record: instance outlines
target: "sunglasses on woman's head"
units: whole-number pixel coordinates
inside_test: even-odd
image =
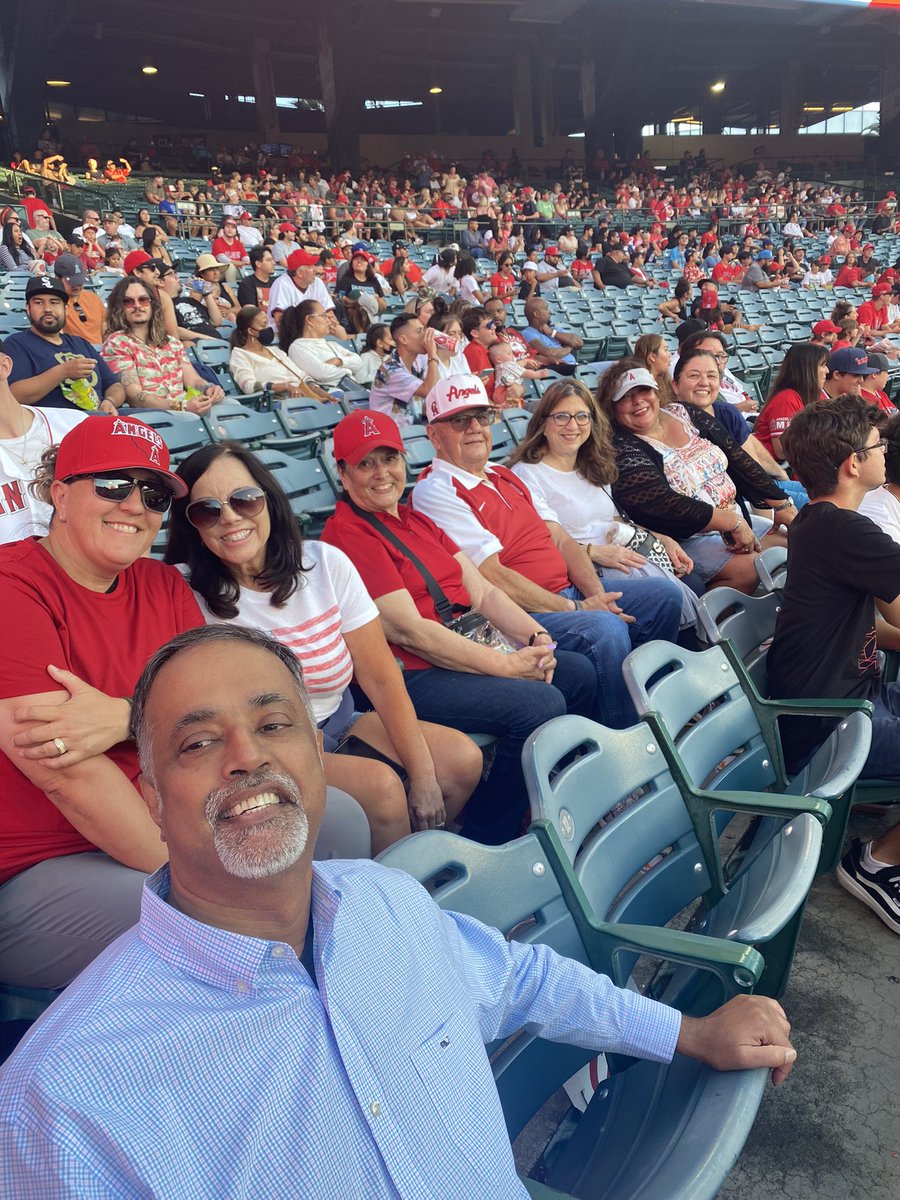
[[[104,475],[98,474],[67,477],[64,482],[69,484],[81,479],[90,479],[93,483],[94,492],[97,497],[114,503],[122,503],[130,497],[136,486],[139,490],[144,508],[161,515],[169,511],[174,493],[161,482],[138,480],[126,475]]]
[[[226,504],[237,517],[254,517],[262,511],[266,504],[266,494],[261,488],[254,486],[246,486],[235,490],[223,501],[213,498],[201,498],[188,504],[185,511],[188,521],[199,531],[210,529],[220,522]]]

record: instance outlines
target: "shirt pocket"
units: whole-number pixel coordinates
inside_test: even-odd
[[[485,1153],[496,1155],[497,1144],[508,1144],[504,1119],[485,1048],[477,1029],[457,1014],[447,1020],[409,1056],[421,1086],[423,1126],[431,1124],[453,1143],[455,1149],[472,1163],[483,1162]]]

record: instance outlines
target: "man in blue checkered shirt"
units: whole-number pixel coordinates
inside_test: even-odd
[[[768,1066],[779,1083],[795,1059],[784,1014],[774,1001],[743,996],[701,1021],[686,1018],[542,947],[515,943],[468,917],[441,912],[412,878],[365,861],[311,862],[326,792],[318,746],[297,661],[289,650],[255,631],[220,624],[182,634],[151,659],[135,694],[134,720],[147,799],[171,858],[145,885],[140,923],[105,950],[48,1011],[0,1074],[0,1195],[30,1200],[148,1197],[188,1200],[293,1196],[325,1200],[518,1198],[527,1195],[516,1171],[484,1045],[526,1026],[548,1038],[667,1061],[676,1049],[722,1068]]]

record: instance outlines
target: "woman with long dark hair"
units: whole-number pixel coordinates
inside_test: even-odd
[[[828,351],[825,347],[810,343],[799,343],[790,347],[782,362],[767,399],[754,428],[755,436],[776,459],[780,461],[784,458],[781,436],[796,413],[822,397],[823,386],[827,373]]]
[[[35,265],[35,255],[25,239],[19,221],[8,221],[3,226],[0,238],[0,268],[7,271],[27,269],[33,269]]]
[[[308,377],[327,389],[339,387],[349,377],[355,386],[365,378],[365,366],[358,355],[348,347],[328,340],[328,316],[318,300],[309,299],[284,310],[279,327],[279,346],[294,365]]]
[[[693,562],[672,537],[656,536],[669,562],[657,565],[627,545],[633,541],[643,543],[645,530],[636,528],[619,514],[610,490],[618,475],[610,422],[598,408],[587,387],[580,380],[564,380],[549,386],[536,406],[524,438],[506,463],[527,485],[545,519],[555,522],[586,548],[588,556],[613,591],[623,591],[623,606],[628,608],[629,597],[648,577],[657,580],[688,574]],[[682,589],[683,625],[693,625],[696,617],[696,601],[688,589]]]
[[[321,542],[304,542],[286,494],[257,456],[241,444],[225,442],[201,448],[182,463],[177,472],[189,491],[172,516],[165,561],[183,568],[207,623],[230,621],[265,631],[290,647],[302,662],[304,678],[324,744],[326,781],[354,795],[370,821],[373,854],[415,829],[441,826],[460,811],[481,777],[481,754],[468,738],[453,730],[417,721],[399,669],[386,643],[376,608],[353,565],[342,551]],[[349,684],[354,675],[375,709],[357,717]]]

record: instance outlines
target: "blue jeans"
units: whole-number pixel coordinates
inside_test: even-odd
[[[900,682],[883,684],[878,696],[874,698],[874,712],[872,718],[872,739],[870,751],[861,774],[861,778],[900,779]]]
[[[485,844],[502,844],[517,835],[528,805],[521,763],[523,743],[539,725],[567,712],[594,717],[596,708],[597,679],[589,661],[581,655],[558,651],[553,683],[549,685],[539,681],[482,676],[435,667],[403,672],[408,692],[419,719],[442,724],[470,733],[487,733],[497,736],[494,761],[487,779],[480,782],[465,808],[462,833]]]
[[[560,650],[577,652],[585,656],[592,665],[599,687],[595,712],[588,714],[595,720],[614,728],[625,728],[635,723],[637,715],[623,679],[622,664],[631,647],[629,628],[619,617],[606,610],[584,611],[533,613],[534,618],[552,635]],[[562,594],[574,599],[581,596],[577,589],[569,588]]]

